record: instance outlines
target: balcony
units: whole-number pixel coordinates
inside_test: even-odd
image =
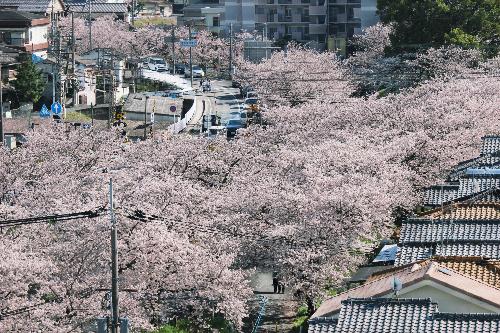
[[[319,35],[326,34],[327,30],[327,25],[325,24],[309,24],[309,34],[312,35]]]
[[[348,14],[337,14],[335,18],[335,22],[333,23],[360,23],[361,21],[361,19],[357,17],[349,16],[346,15]]]
[[[355,5],[360,6],[361,4],[361,0],[328,0],[330,5]]]
[[[326,6],[311,6],[313,5],[309,6],[309,15],[326,15]]]

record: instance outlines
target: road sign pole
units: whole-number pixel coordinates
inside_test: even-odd
[[[190,45],[189,49],[190,65],[190,77],[191,89],[193,86],[193,72],[192,55],[192,48]],[[189,25],[189,40],[191,40],[191,25]]]

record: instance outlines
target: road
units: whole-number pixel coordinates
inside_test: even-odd
[[[214,114],[221,117],[221,123],[224,125],[230,119],[238,117],[237,113],[241,111],[239,106],[241,102],[238,98],[239,93],[239,89],[231,87],[231,81],[227,80],[211,80],[212,92],[201,93],[199,90],[200,86],[200,79],[195,79],[193,83],[193,88],[197,91],[195,94],[199,107],[195,116],[188,126],[188,130],[200,131],[203,114],[209,115]],[[189,81],[178,75],[172,75],[165,72],[160,73],[155,71],[145,70],[143,76],[152,79],[175,84],[187,93],[194,93],[189,86]],[[203,102],[205,102],[205,108],[203,111]]]

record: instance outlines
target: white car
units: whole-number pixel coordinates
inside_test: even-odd
[[[203,70],[200,66],[193,66],[193,77],[196,78],[202,78],[206,75],[205,74]],[[187,78],[191,76],[190,67],[191,66],[186,66],[185,73],[185,77]]]
[[[168,71],[168,66],[164,60],[163,58],[157,57],[149,57],[147,61],[147,68],[151,70],[161,72]]]

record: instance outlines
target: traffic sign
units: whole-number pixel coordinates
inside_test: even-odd
[[[176,112],[176,107],[177,106],[173,105],[171,106],[170,107],[170,111],[172,112]]]
[[[61,113],[62,111],[62,107],[60,103],[58,102],[54,102],[51,106],[51,111],[55,114],[57,115]]]
[[[155,116],[154,112],[151,112],[150,116],[151,122],[152,123],[156,122],[154,120],[154,114]]]
[[[180,43],[181,47],[185,48],[196,47],[197,45],[197,40],[191,39],[187,40],[180,40]]]
[[[40,117],[45,118],[49,117],[50,115],[50,113],[48,109],[44,103],[40,111]]]

